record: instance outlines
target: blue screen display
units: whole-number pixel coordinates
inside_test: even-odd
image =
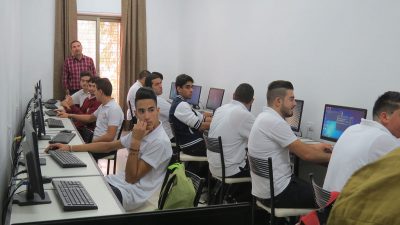
[[[366,119],[367,110],[365,109],[354,108],[342,106],[330,105],[326,104],[325,107],[323,120],[321,132],[321,139],[332,141],[337,141],[342,134],[349,126],[360,123],[362,118]]]

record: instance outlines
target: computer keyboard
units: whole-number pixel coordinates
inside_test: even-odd
[[[49,110],[44,112],[49,116],[57,116],[57,112],[53,110]]]
[[[78,211],[83,210],[98,209],[98,207],[80,181],[58,181],[60,180],[54,181],[53,179],[52,183],[56,190],[57,195],[61,201],[63,206],[64,211]]]
[[[51,104],[45,103],[44,105],[46,109],[58,109],[58,108],[55,104]]]
[[[45,102],[49,104],[56,104],[57,102],[57,100],[55,99],[49,99]]]
[[[70,152],[59,150],[52,150],[50,151],[49,152],[50,155],[61,167],[66,168],[84,167],[88,166],[83,162],[80,159]]]
[[[55,143],[60,143],[67,144],[77,135],[74,133],[66,133],[60,132],[49,141],[50,144]]]
[[[48,118],[47,121],[48,127],[51,128],[64,128],[64,126],[62,122],[62,120],[52,119],[53,118]]]

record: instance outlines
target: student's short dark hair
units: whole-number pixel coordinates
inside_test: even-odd
[[[267,102],[269,106],[271,106],[275,98],[279,97],[284,98],[286,95],[286,91],[288,90],[292,90],[294,89],[292,83],[288,81],[281,80],[278,80],[271,82],[268,87],[267,96]]]
[[[140,80],[144,78],[145,78],[151,74],[151,72],[147,70],[145,70],[141,71],[138,75],[138,80]]]
[[[146,77],[144,86],[147,87],[153,88],[152,87],[152,82],[154,79],[161,78],[159,79],[163,80],[163,75],[161,73],[157,72],[152,72],[151,74]]]
[[[78,43],[81,44],[81,42],[77,40],[73,40],[70,44],[70,48],[72,48],[72,44],[74,43]]]
[[[398,109],[400,109],[400,93],[398,92],[392,91],[388,91],[383,94],[384,95],[379,96],[374,105],[373,110],[373,116],[374,120],[376,120],[381,112],[386,112],[390,114],[391,114]]]
[[[102,90],[103,93],[107,96],[111,96],[112,94],[112,85],[109,79],[107,78],[100,78],[95,82],[97,90]]]
[[[91,71],[82,71],[81,73],[80,71],[80,76],[81,78],[87,76],[92,77],[93,75]]]
[[[176,77],[175,85],[176,87],[180,87],[182,88],[187,82],[191,82],[194,83],[194,81],[192,77],[186,74],[181,74]]]
[[[156,107],[157,105],[157,97],[155,93],[152,88],[146,87],[140,87],[136,93],[135,100],[135,106],[136,106],[138,101],[140,100],[147,99],[152,99],[155,103]]]
[[[242,83],[235,90],[233,99],[235,100],[246,104],[251,102],[253,100],[254,94],[254,90],[252,86],[250,84],[246,83]]]
[[[92,76],[89,81],[89,83],[96,83],[96,81],[100,78],[98,77]]]

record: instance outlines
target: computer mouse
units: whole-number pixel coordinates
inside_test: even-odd
[[[69,130],[62,130],[59,132],[64,133],[71,133],[73,131]]]

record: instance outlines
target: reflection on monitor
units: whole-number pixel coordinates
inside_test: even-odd
[[[24,130],[26,139],[21,145],[23,149],[24,157],[26,162],[27,178],[28,182],[26,191],[19,193],[15,195],[13,203],[17,203],[22,206],[27,205],[44,204],[51,203],[48,194],[44,191],[39,159],[38,152],[38,142],[36,134],[30,122],[25,118],[25,125]]]
[[[192,98],[187,100],[188,103],[194,106],[198,106],[199,104],[200,96],[201,92],[201,88],[203,87],[197,85],[193,85]]]
[[[292,117],[285,118],[287,119],[286,120],[289,124],[294,132],[299,132],[300,130],[301,120],[303,108],[304,102],[305,101],[296,99],[296,107],[294,108]]]
[[[221,106],[223,98],[224,92],[225,91],[224,89],[214,88],[210,88],[208,97],[207,101],[206,108],[211,110],[215,110],[219,107]]]
[[[175,82],[171,82],[171,86],[170,91],[169,99],[173,100],[177,95],[176,91]]]
[[[324,113],[320,138],[325,140],[332,141],[336,142],[344,131],[348,127],[355,124],[359,124],[361,122],[361,118],[366,118],[367,113],[366,109],[355,108],[342,106],[332,105],[326,104],[325,106]]]

